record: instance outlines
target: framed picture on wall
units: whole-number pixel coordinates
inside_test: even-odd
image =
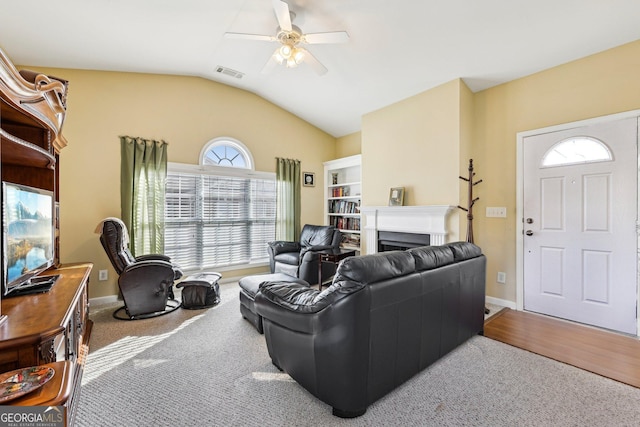
[[[390,189],[389,204],[389,206],[403,206],[405,188],[403,187],[396,187]]]
[[[312,187],[316,186],[315,185],[315,173],[309,172],[303,172],[303,186]]]

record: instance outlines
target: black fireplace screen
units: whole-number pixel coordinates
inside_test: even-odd
[[[378,252],[382,252],[396,250],[405,250],[411,248],[430,245],[430,236],[426,234],[410,233],[400,232],[378,231]]]

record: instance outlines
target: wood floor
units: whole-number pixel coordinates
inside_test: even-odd
[[[640,388],[640,340],[627,336],[528,312],[510,310],[506,308],[485,321],[484,332],[485,336],[577,367],[636,387]]]

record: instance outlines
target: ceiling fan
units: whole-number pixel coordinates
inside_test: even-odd
[[[224,38],[266,41],[278,41],[281,45],[275,51],[262,70],[263,74],[269,71],[276,65],[284,65],[290,69],[305,61],[320,75],[327,73],[327,68],[321,63],[306,49],[300,46],[306,44],[346,43],[349,39],[347,31],[342,31],[304,34],[299,27],[292,25],[292,21],[295,17],[295,13],[290,11],[288,4],[280,0],[271,0],[279,26],[275,36],[228,32],[224,34]]]

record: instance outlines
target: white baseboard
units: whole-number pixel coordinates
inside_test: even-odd
[[[90,298],[89,302],[90,306],[98,306],[102,305],[111,304],[119,301],[118,299],[118,295],[109,295],[111,296],[98,297],[94,298]]]
[[[486,296],[485,299],[486,302],[492,304],[498,305],[500,306],[507,307],[514,310],[516,309],[516,303],[511,301],[506,300],[488,296]]]
[[[219,280],[219,284],[225,284],[233,282],[238,282],[242,277],[246,277],[244,276],[236,276],[232,277],[224,277]]]

